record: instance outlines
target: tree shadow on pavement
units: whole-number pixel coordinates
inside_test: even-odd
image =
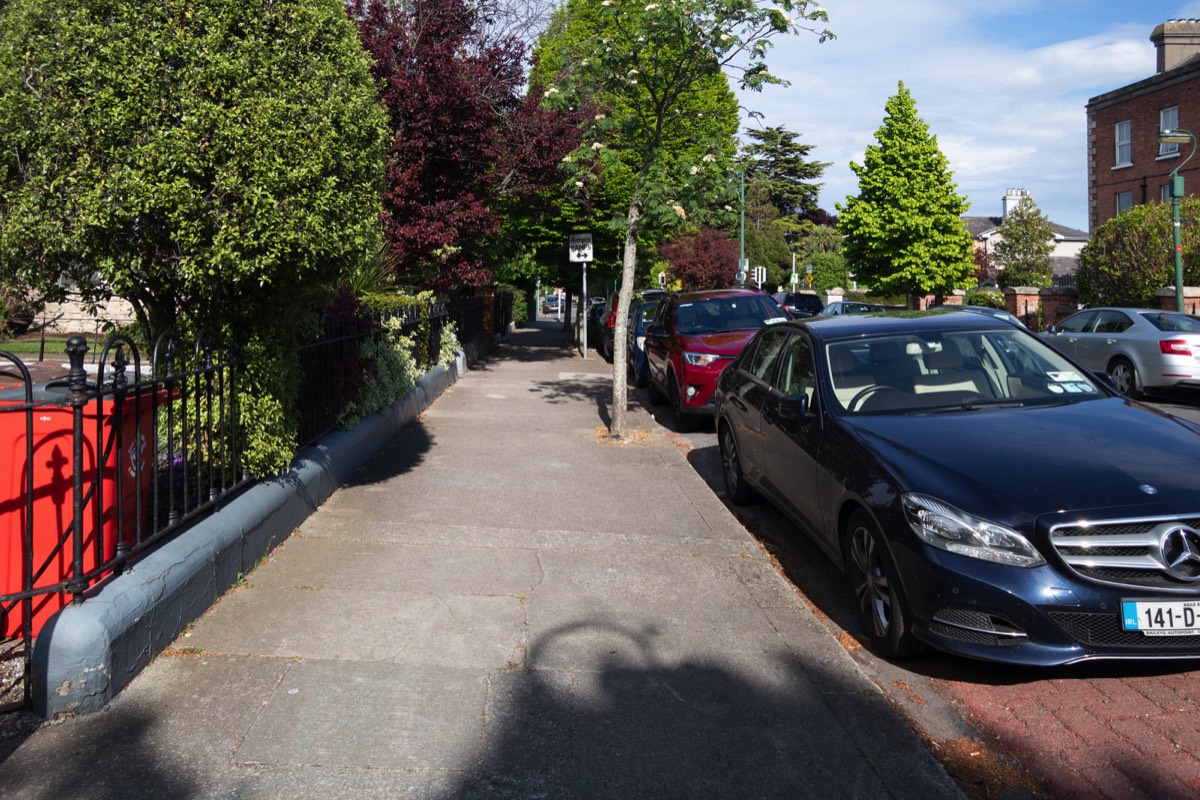
[[[490,680],[482,760],[444,799],[553,797],[566,798],[910,797],[927,799],[956,796],[932,759],[912,758],[916,743],[878,695],[841,688],[841,679],[818,659],[801,659],[788,652],[760,654],[747,670],[689,659],[670,664],[655,656],[655,632],[635,630],[614,624],[584,622],[555,629],[530,647],[525,668],[496,671]]]
[[[199,796],[199,786],[189,765],[169,756],[155,738],[158,722],[152,709],[128,705],[75,719],[48,735],[29,740],[24,748],[3,754],[8,757],[0,763],[0,797],[106,800],[155,800]]]

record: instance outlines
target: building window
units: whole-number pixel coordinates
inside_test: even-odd
[[[1118,215],[1132,208],[1133,204],[1133,191],[1118,192],[1115,196],[1116,207],[1115,211]]]
[[[1178,106],[1160,110],[1160,122],[1159,131],[1176,130],[1179,126],[1178,117]],[[1179,152],[1179,143],[1159,143],[1159,156],[1174,154]]]
[[[1115,128],[1116,156],[1115,166],[1127,166],[1132,164],[1131,151],[1131,121],[1124,121],[1116,124]]]
[[[1170,183],[1164,184],[1160,187],[1160,200],[1164,202],[1168,202],[1172,199],[1170,196]]]

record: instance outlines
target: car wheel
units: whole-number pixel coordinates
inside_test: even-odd
[[[670,403],[673,413],[677,432],[684,433],[694,432],[697,428],[699,421],[695,416],[687,414],[683,409],[683,403],[676,382],[672,376],[668,376],[669,384]]]
[[[868,638],[872,646],[881,656],[892,658],[905,658],[918,654],[924,647],[911,633],[911,615],[898,580],[898,570],[878,531],[868,515],[862,511],[856,511],[849,520],[846,529],[845,544],[847,569],[860,618],[866,627]]]
[[[743,505],[753,502],[759,495],[747,484],[741,467],[740,456],[735,437],[731,426],[726,424],[721,426],[719,444],[724,482],[727,496],[734,504]]]
[[[1138,388],[1137,372],[1133,364],[1127,359],[1123,357],[1118,357],[1111,362],[1107,370],[1115,385],[1122,395],[1135,400],[1140,399],[1143,393]]]

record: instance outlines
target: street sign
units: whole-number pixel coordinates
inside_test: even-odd
[[[762,266],[756,266],[753,271],[755,283],[761,288],[762,283],[766,281],[766,268]]]
[[[589,262],[593,260],[593,250],[592,235],[589,233],[576,233],[569,236],[569,258],[571,262]]]

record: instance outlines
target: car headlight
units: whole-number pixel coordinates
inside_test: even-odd
[[[1045,563],[1045,559],[1023,535],[1012,529],[975,516],[926,495],[907,493],[901,499],[910,526],[922,540],[943,550],[987,561],[1021,567],[1035,567]]]
[[[706,366],[717,361],[719,357],[717,354],[689,352],[684,351],[683,355],[687,363],[694,366]]]

